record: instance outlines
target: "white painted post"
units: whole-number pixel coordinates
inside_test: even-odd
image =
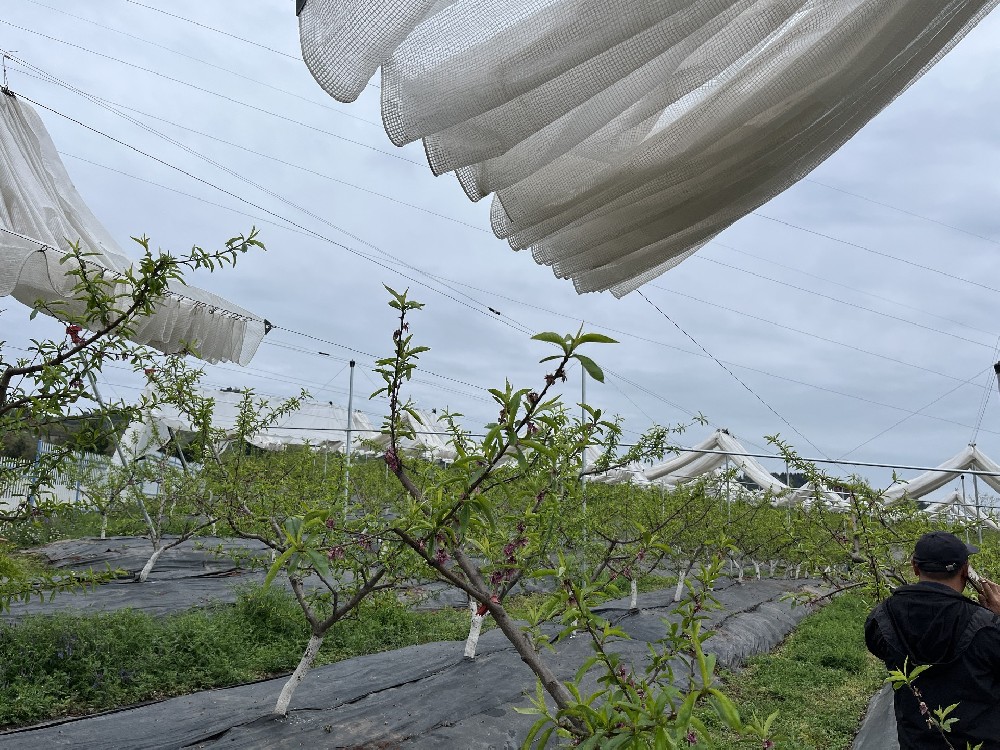
[[[356,363],[353,359],[349,361],[350,370],[347,425],[345,453],[344,500],[345,505],[344,509],[345,521],[347,514],[347,508],[349,501],[350,492],[349,488],[350,474],[352,441],[353,425],[353,396],[355,367]]]

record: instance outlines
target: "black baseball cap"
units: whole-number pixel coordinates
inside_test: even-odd
[[[913,556],[913,560],[920,570],[930,572],[956,572],[968,559],[970,554],[979,553],[979,548],[965,543],[953,534],[942,531],[934,531],[922,535],[915,545]]]

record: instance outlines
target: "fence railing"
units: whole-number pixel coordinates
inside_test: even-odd
[[[57,494],[65,501],[79,502],[85,487],[106,479],[112,462],[112,457],[86,452],[75,452],[66,457],[47,484],[49,489],[57,490]],[[36,475],[33,469],[35,461],[0,457],[0,505],[11,505],[10,500],[20,500],[29,496]],[[40,440],[37,453],[42,456],[63,449]],[[142,490],[144,494],[152,496],[158,493],[158,484],[152,481],[143,483]],[[166,463],[177,468],[181,467],[181,462],[175,457],[166,457]]]
[[[0,498],[22,498],[29,495],[32,478],[31,474],[32,462],[8,457],[0,457]]]

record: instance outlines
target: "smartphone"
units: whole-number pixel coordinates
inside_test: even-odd
[[[969,571],[968,582],[972,587],[980,596],[984,596],[984,591],[979,574],[975,570],[970,564],[968,570]]]

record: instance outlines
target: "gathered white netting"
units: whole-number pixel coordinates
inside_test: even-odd
[[[0,296],[11,295],[30,307],[40,300],[49,303],[69,298],[78,279],[67,275],[69,264],[61,264],[71,242],[76,242],[93,255],[88,258],[91,270],[121,274],[133,264],[77,193],[39,116],[29,105],[8,94],[0,94]],[[210,292],[190,286],[173,285],[169,294],[158,300],[154,314],[135,322],[131,339],[170,354],[186,347],[208,362],[229,361],[248,364],[265,334],[264,320]]]
[[[887,503],[895,502],[907,497],[914,499],[919,499],[939,489],[959,477],[967,470],[982,472],[978,477],[995,491],[1000,492],[1000,465],[984,454],[974,445],[969,445],[961,450],[960,452],[937,467],[901,484],[897,485],[884,492],[884,498]]]
[[[269,450],[281,450],[288,446],[308,445],[316,449],[345,452],[349,428],[351,432],[352,450],[363,450],[364,442],[379,438],[382,432],[374,426],[365,413],[355,409],[349,423],[348,411],[345,407],[331,403],[325,404],[314,401],[306,401],[273,424],[259,431],[247,439],[252,445]],[[173,405],[161,403],[144,415],[142,419],[132,422],[120,440],[127,453],[135,457],[148,454],[161,448],[169,437],[169,431],[190,432],[195,430],[187,416]],[[239,420],[244,394],[238,391],[202,390],[197,395],[201,398],[211,398],[213,403],[211,428],[225,433],[228,438],[239,434]],[[262,409],[269,411],[281,405],[278,400],[254,397],[263,401]]]
[[[422,138],[434,173],[454,172],[471,200],[493,193],[493,231],[516,249],[531,248],[535,261],[552,266],[557,276],[571,278],[579,292],[609,290],[621,297],[685,259],[724,229],[805,176],[926,71],[988,13],[1000,0],[659,0],[307,0],[299,15],[303,58],[319,84],[339,101],[354,101],[378,68],[382,67],[382,115],[389,138],[399,146]]]

